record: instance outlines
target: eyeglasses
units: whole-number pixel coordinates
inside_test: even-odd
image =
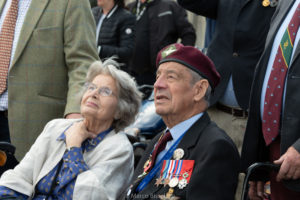
[[[114,95],[111,89],[107,87],[102,87],[98,88],[95,84],[91,83],[85,83],[85,86],[87,90],[87,92],[91,93],[92,92],[96,90],[98,90],[98,94],[100,94],[100,95],[105,97],[109,96]]]

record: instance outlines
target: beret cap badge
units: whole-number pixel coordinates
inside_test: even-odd
[[[168,56],[177,50],[175,45],[172,45],[170,46],[164,50],[163,51],[161,54],[161,57],[164,58]]]

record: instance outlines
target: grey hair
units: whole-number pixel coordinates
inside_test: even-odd
[[[118,96],[119,98],[117,108],[117,118],[116,116],[112,124],[117,133],[122,130],[133,122],[139,110],[141,103],[142,95],[140,91],[138,90],[137,85],[133,77],[128,74],[120,69],[120,64],[114,60],[114,57],[106,59],[103,63],[100,61],[96,61],[92,63],[88,70],[86,78],[86,82],[92,82],[95,77],[102,74],[111,76],[115,80],[118,91]],[[83,95],[86,89],[82,92],[81,99]]]
[[[207,79],[205,78],[204,78],[200,75],[194,71],[190,69],[187,68],[187,69],[190,73],[192,77],[191,84],[192,85],[193,85],[197,82],[203,79]],[[209,101],[211,96],[212,89],[210,85],[210,83],[205,94],[204,98],[207,104],[207,107],[211,106],[210,105]]]

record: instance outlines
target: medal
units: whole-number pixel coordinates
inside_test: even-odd
[[[180,180],[176,177],[175,177],[171,179],[168,184],[170,188],[172,188],[176,187],[179,181]]]
[[[179,200],[180,198],[173,195],[174,191],[174,189],[172,188],[170,188],[166,195],[159,195],[159,198],[162,200]]]
[[[162,177],[160,175],[160,177],[156,179],[156,183],[154,184],[158,187],[161,183],[162,185]]]
[[[163,183],[164,187],[169,184],[170,180],[169,178],[165,178],[163,181]]]
[[[184,172],[186,173],[183,173],[182,177],[185,179],[189,177],[189,176],[188,172]]]
[[[148,174],[145,172],[144,172],[138,176],[138,179],[142,178],[144,176]]]
[[[173,158],[176,160],[179,160],[183,158],[184,154],[184,150],[180,148],[179,148],[175,150],[173,154]]]
[[[185,179],[181,179],[178,183],[178,188],[181,189],[182,189],[187,186],[187,180]]]
[[[144,167],[144,173],[145,173],[149,170],[151,166],[151,161],[152,163],[151,158],[151,157],[145,162]]]
[[[270,5],[270,0],[263,0],[262,3],[263,6],[266,7]]]

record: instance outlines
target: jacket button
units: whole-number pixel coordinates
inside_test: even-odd
[[[233,57],[238,57],[239,56],[237,52],[234,52],[233,55]]]

